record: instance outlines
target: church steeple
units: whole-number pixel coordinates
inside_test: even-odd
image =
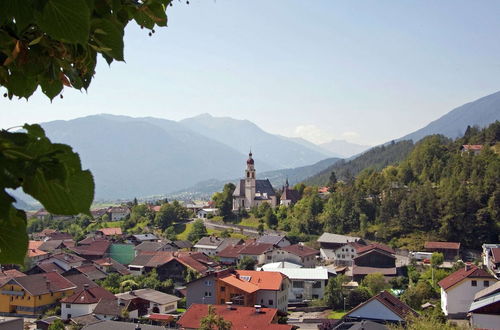
[[[249,155],[249,159],[248,157],[246,164],[247,162],[246,175],[246,179],[255,179],[255,175],[254,160],[252,157],[252,153],[250,149]]]

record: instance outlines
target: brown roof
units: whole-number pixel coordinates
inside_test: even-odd
[[[181,252],[159,251],[153,252],[144,252],[135,257],[133,261],[129,264],[133,265],[137,265],[154,268],[168,263],[174,260],[192,269],[201,273],[207,271],[208,269],[207,265],[214,264],[212,260],[202,253]]]
[[[346,317],[353,312],[366,305],[374,300],[377,300],[390,310],[404,320],[408,314],[412,314],[415,316],[419,315],[410,307],[387,291],[384,290],[375,296],[357,306],[346,314]]]
[[[82,245],[73,247],[72,250],[76,253],[80,255],[91,256],[104,256],[111,244],[111,242],[107,240],[96,240],[92,243],[87,245]]]
[[[310,247],[299,244],[294,244],[296,245],[285,246],[287,247],[282,247],[281,250],[285,251],[292,254],[302,257],[310,256],[319,255],[319,251]]]
[[[442,289],[446,290],[459,283],[463,280],[467,278],[488,278],[495,279],[489,273],[481,269],[474,265],[463,267],[445,278],[438,282],[438,284]]]
[[[220,316],[225,320],[231,322],[233,329],[275,329],[271,324],[273,323],[279,310],[271,308],[261,308],[261,313],[256,313],[254,307],[234,306],[229,310],[225,305],[212,305],[215,309],[216,314]],[[191,328],[195,329],[200,328],[201,319],[205,317],[208,313],[208,309],[209,305],[201,304],[192,304],[177,322],[182,328]],[[291,329],[291,326],[286,325],[283,329]]]
[[[93,264],[88,264],[90,265],[84,265],[74,268],[92,280],[98,280],[103,279],[108,275],[99,269]]]
[[[27,275],[15,269],[10,269],[12,270],[8,270],[0,271],[0,286],[2,286],[6,283],[11,279],[16,277],[20,277],[25,276]]]
[[[460,243],[456,242],[425,242],[424,248],[427,249],[446,249],[459,250],[460,248]]]
[[[236,258],[239,256],[240,252],[245,246],[246,245],[236,245],[234,246],[228,246],[222,250],[217,253],[217,256],[224,258]]]
[[[76,287],[75,285],[61,275],[55,272],[47,273],[29,275],[12,279],[22,287],[28,292],[32,295],[40,295],[48,293],[68,290]]]
[[[356,248],[356,252],[359,254],[365,253],[365,252],[376,249],[381,250],[387,252],[391,254],[395,254],[395,251],[390,247],[386,245],[379,243],[374,243],[364,246],[360,245]]]
[[[99,260],[93,260],[94,264],[101,266],[111,266],[112,270],[117,272],[122,275],[128,275],[131,273],[130,272],[127,267],[126,267],[122,264],[111,258],[107,257],[108,258],[97,259]]]
[[[500,248],[492,248],[491,251],[492,255],[492,259],[494,263],[500,263]]]
[[[41,270],[46,273],[52,272],[56,272],[60,274],[64,272],[64,269],[59,266],[53,262],[45,262],[43,261],[39,263],[34,267],[38,267]]]
[[[352,270],[352,274],[355,275],[366,275],[374,273],[380,273],[384,275],[385,276],[394,276],[398,273],[396,267],[385,268],[369,267],[360,266],[354,265]]]
[[[78,291],[74,294],[70,296],[62,298],[60,303],[83,304],[93,304],[98,303],[100,299],[116,300],[116,297],[110,292],[99,286],[95,286],[97,287],[85,288]]]
[[[50,256],[52,257],[47,260],[49,260],[52,258],[58,259],[59,260],[70,264],[73,263],[77,263],[84,262],[87,260],[86,259],[81,257],[74,254],[68,253],[62,252],[64,253],[60,253]]]
[[[98,314],[112,316],[117,316],[121,317],[122,315],[122,310],[127,309],[128,309],[128,307],[131,303],[131,301],[126,301],[123,305],[119,305],[117,301],[118,300],[113,300],[101,299],[98,303],[94,309],[93,314]]]
[[[108,236],[118,235],[122,235],[122,231],[120,227],[114,227],[110,228],[102,228],[98,230],[97,231],[97,232],[101,232],[103,235]]]
[[[462,145],[462,148],[466,150],[481,150],[483,147],[483,145]]]
[[[86,285],[89,287],[94,287],[98,286],[96,283],[91,280],[86,276],[84,274],[78,273],[79,274],[64,275],[64,277],[76,286],[76,290],[82,290]]]
[[[280,199],[283,200],[289,200],[293,203],[295,203],[300,199],[300,195],[299,191],[292,189],[286,188],[285,186],[285,189],[284,189]]]
[[[273,244],[262,243],[252,242],[253,243],[246,244],[242,250],[241,249],[240,254],[251,255],[260,255],[268,251],[273,249]]]

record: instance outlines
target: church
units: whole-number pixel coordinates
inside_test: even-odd
[[[269,180],[267,179],[256,180],[256,173],[254,165],[254,159],[252,158],[252,154],[250,151],[245,172],[245,178],[238,181],[236,188],[233,194],[233,211],[236,211],[244,209],[248,210],[255,206],[258,206],[263,203],[269,203],[274,208],[277,204],[276,194]]]

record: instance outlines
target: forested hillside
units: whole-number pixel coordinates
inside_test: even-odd
[[[324,170],[315,175],[310,177],[303,182],[307,185],[327,185],[332,170],[336,173],[338,179],[344,180],[348,180],[355,176],[364,169],[371,168],[376,170],[380,170],[388,165],[397,163],[405,158],[411,151],[413,147],[413,142],[409,141],[402,141],[395,143],[393,142],[387,145],[373,148],[361,155],[350,161],[341,160]]]
[[[427,137],[416,144],[410,154],[397,165],[390,165],[381,170],[367,169],[361,172],[355,179],[331,184],[331,194],[325,199],[318,195],[313,187],[305,187],[304,196],[293,208],[288,209],[282,208],[278,209],[279,227],[299,236],[306,234],[318,235],[324,231],[343,234],[352,233],[371,239],[389,242],[394,246],[415,249],[421,248],[424,241],[429,239],[461,242],[464,247],[479,248],[483,243],[499,241],[500,211],[500,122],[498,121],[484,129],[468,128],[464,136],[454,141],[440,135],[435,135]],[[478,155],[460,151],[463,144],[480,144],[484,147]],[[378,150],[380,151],[395,148],[396,144]]]

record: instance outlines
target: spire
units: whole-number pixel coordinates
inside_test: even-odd
[[[288,188],[289,186],[288,177],[286,177],[285,187]]]

